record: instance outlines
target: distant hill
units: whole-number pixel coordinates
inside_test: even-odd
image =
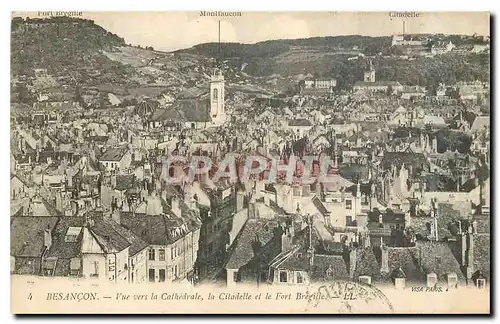
[[[198,54],[211,57],[219,57],[239,66],[246,65],[245,72],[255,76],[265,76],[274,74],[287,75],[309,72],[320,72],[326,72],[324,68],[317,68],[317,66],[336,59],[338,55],[356,55],[360,53],[371,53],[375,54],[389,47],[391,43],[391,37],[370,37],[354,35],[350,36],[317,37],[304,39],[282,40],[273,40],[261,42],[255,44],[223,43],[219,47],[218,43],[208,43],[197,45],[189,49],[178,51]]]
[[[90,20],[65,17],[57,17],[48,19],[28,19],[16,18],[12,19],[11,44],[11,75],[33,75],[36,68],[46,69],[59,84],[84,86],[108,85],[112,87],[129,88],[143,84],[156,84],[158,74],[163,74],[161,83],[170,82],[169,86],[193,86],[207,78],[214,58],[220,58],[224,63],[227,79],[238,82],[254,77],[265,77],[258,82],[279,76],[286,82],[293,76],[310,74],[320,77],[337,79],[338,88],[350,88],[357,81],[362,79],[370,57],[377,71],[377,80],[396,80],[404,84],[425,86],[433,89],[440,83],[453,84],[458,81],[470,81],[475,80],[490,81],[490,54],[441,55],[431,58],[417,58],[411,61],[398,58],[391,44],[391,37],[341,36],[286,40],[272,40],[251,44],[229,43],[207,43],[170,53],[163,53],[148,49],[139,49],[127,46],[123,38],[107,31]],[[440,41],[451,39],[447,36],[439,36]],[[456,36],[452,40],[463,42],[462,37]]]
[[[368,64],[367,55],[373,62],[376,70],[378,80],[396,80],[409,85],[420,85],[435,89],[439,83],[453,84],[458,81],[471,81],[476,80],[489,81],[490,75],[489,54],[443,55],[430,58],[419,57],[414,60],[397,59],[395,55],[400,55],[395,47],[391,47],[391,37],[372,37],[353,35],[351,36],[319,37],[305,39],[285,40],[273,40],[251,44],[229,43],[209,43],[197,45],[191,48],[177,51],[179,53],[189,53],[219,58],[236,67],[244,67],[244,72],[250,75],[258,77],[277,74],[285,77],[309,73],[315,76],[337,78],[339,88],[350,88],[356,81],[361,80]],[[469,42],[460,36],[442,36],[436,37],[441,41],[453,40],[460,45]]]
[[[43,68],[56,75],[60,75],[65,72],[70,72],[74,75],[79,76],[81,72],[88,73],[93,69],[99,70],[112,68],[114,63],[100,53],[105,50],[110,52],[116,47],[125,45],[124,39],[107,31],[90,20],[66,17],[55,17],[47,19],[31,19],[13,18],[11,25],[11,73],[15,75],[24,74],[29,75],[34,68]]]

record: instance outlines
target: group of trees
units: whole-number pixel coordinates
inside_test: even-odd
[[[31,20],[17,20],[13,23],[16,27],[11,34],[11,69],[14,74],[28,74],[31,69],[43,67],[47,69],[50,74],[60,75],[82,69],[99,69],[103,63],[100,51],[105,50],[111,50],[117,46],[125,46],[123,39],[88,20],[76,19],[63,17],[42,20],[38,27],[29,27],[32,22]],[[101,57],[101,62],[96,58]]]
[[[356,49],[367,55],[375,56],[372,60],[377,73],[377,80],[398,81],[403,84],[424,86],[434,91],[440,83],[453,84],[459,81],[472,81],[476,80],[489,81],[490,77],[490,59],[488,54],[469,54],[465,55],[451,54],[441,55],[430,58],[419,57],[414,60],[403,60],[395,57],[389,58],[376,55],[380,53],[389,54],[396,47],[391,47],[391,37],[337,36],[339,37],[319,37],[307,39],[267,41],[255,44],[225,43],[221,44],[211,43],[198,45],[186,51],[213,57],[228,59],[237,66],[247,62],[246,71],[249,75],[262,76],[275,74],[286,75],[292,75],[307,72],[315,73],[324,77],[331,77],[337,79],[337,89],[349,89],[355,82],[363,79],[363,74],[367,67],[367,61],[361,58],[350,60],[351,54],[323,55],[330,54],[340,48],[349,49]],[[306,53],[302,57],[294,54],[293,58],[277,58],[279,54],[290,53],[291,46],[304,46],[315,50],[315,54],[311,56]],[[457,36],[451,40],[458,42],[457,37],[463,42],[467,41]]]

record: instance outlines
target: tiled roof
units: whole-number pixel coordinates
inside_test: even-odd
[[[490,273],[491,243],[490,234],[474,234],[473,241],[474,239],[473,261],[473,265],[474,271],[480,270],[487,278],[490,278]]]
[[[70,227],[78,227],[82,228],[84,225],[84,217],[60,217],[56,227],[53,233],[52,245],[49,251],[47,257],[70,258],[78,256],[80,254],[83,234],[83,230],[81,230],[78,236],[74,242],[68,242],[66,239],[66,235]]]
[[[123,236],[119,233],[123,233],[122,229],[118,228],[121,227],[116,222],[107,220],[97,220],[89,229],[92,235],[100,245],[104,252],[109,253],[116,253],[122,251],[132,244]]]
[[[161,245],[166,245],[167,243],[166,231],[165,227],[164,216],[156,216],[136,215],[121,213],[121,223],[138,236],[143,240],[150,244]]]
[[[347,266],[342,256],[332,255],[315,255],[310,275],[312,281],[330,281],[336,279],[348,279],[349,275]]]
[[[10,226],[11,239],[10,254],[16,257],[40,257],[44,251],[44,232],[48,227],[52,232],[57,223],[58,219],[57,217],[25,217],[13,217]]]
[[[274,235],[274,230],[280,225],[275,221],[270,221],[253,219],[249,219],[235,239],[227,262],[225,268],[228,269],[239,269],[245,265],[255,257],[254,249],[255,247],[255,242],[259,242],[261,247],[270,242]]]
[[[120,147],[122,148],[110,148],[103,153],[99,158],[100,161],[116,161],[116,162],[120,161],[123,157],[128,151],[128,148],[124,147]]]
[[[380,275],[380,267],[378,263],[371,247],[366,248],[356,248],[356,267],[352,278],[356,280],[360,276],[365,276],[363,275],[371,276],[372,280],[376,280]]]
[[[308,271],[310,268],[310,260],[306,247],[299,245],[290,251],[286,251],[283,255],[283,258],[277,257],[277,262],[272,266],[278,269],[283,269],[299,271]]]
[[[403,270],[406,276],[407,280],[417,282],[423,281],[423,275],[418,268],[413,259],[412,252],[416,248],[396,248],[388,247],[389,274],[392,275],[394,271],[400,268]]]
[[[199,228],[200,224],[197,220],[190,216],[183,213],[183,218],[176,217],[171,212],[167,215],[149,216],[150,215],[140,214],[125,213],[121,212],[121,224],[123,224],[125,228],[130,230],[148,244],[163,245],[172,244],[187,234]]]
[[[455,273],[459,281],[465,281],[465,278],[461,270],[460,265],[454,256],[447,242],[425,241],[418,241],[415,249],[411,249],[411,255],[416,262],[424,276],[430,273],[435,273],[437,276],[439,281],[447,281],[447,275],[451,273]]]

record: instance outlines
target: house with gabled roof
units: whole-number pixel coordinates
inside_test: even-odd
[[[140,205],[134,212],[119,212],[121,224],[148,244],[147,253],[147,282],[162,282],[169,283],[184,280],[195,280],[195,269],[199,246],[200,231],[201,221],[196,213],[189,208],[177,195],[161,197],[155,197],[148,199],[145,208]],[[150,209],[148,204],[153,204],[157,200],[158,208]]]
[[[147,244],[138,237],[107,216],[97,213],[91,213],[81,217],[13,217],[11,224],[11,272],[15,274],[26,274],[42,276],[71,277],[109,281],[119,283],[131,283],[142,282],[146,277],[146,262]]]

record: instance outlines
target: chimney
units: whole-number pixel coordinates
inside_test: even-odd
[[[437,223],[438,217],[438,210],[436,207],[435,216],[433,222],[435,238],[435,241],[439,241],[439,237],[438,222]]]
[[[314,264],[314,248],[312,242],[312,229],[313,231],[312,224],[312,218],[309,214],[308,218],[309,234],[309,242],[308,251],[307,251],[309,255],[309,264],[311,268]]]
[[[52,233],[50,227],[51,226],[47,226],[47,227],[44,231],[44,245],[47,250],[50,249],[52,242]]]
[[[244,201],[245,197],[243,192],[237,192],[237,196],[236,211],[237,212],[241,211],[243,209]]]
[[[460,239],[461,249],[461,260],[460,264],[465,267],[467,264],[467,234],[462,232],[459,237]]]
[[[381,267],[380,271],[383,273],[388,273],[389,271],[389,264],[388,251],[388,247],[384,244],[382,244],[381,247]]]
[[[286,225],[284,225],[284,229],[282,235],[282,241],[281,239],[282,245],[282,252],[290,251],[292,247],[293,235],[288,226]]]
[[[171,209],[174,214],[178,217],[182,217],[181,212],[181,210],[179,206],[179,199],[175,194],[172,198],[171,203]]]
[[[248,204],[248,219],[255,219],[256,217],[256,208],[255,199],[252,195]]]
[[[472,226],[469,226],[469,230],[467,236],[467,258],[466,263],[467,261],[467,267],[470,268],[470,273],[473,273],[474,269],[474,258],[473,260],[474,254],[474,237],[473,233]]]
[[[354,280],[354,272],[356,268],[357,254],[357,250],[356,248],[352,248],[350,252],[349,260],[350,262],[350,266],[349,273],[351,281],[353,278]]]
[[[71,188],[73,185],[73,177],[72,173],[71,168],[68,168],[67,175],[67,186]]]

